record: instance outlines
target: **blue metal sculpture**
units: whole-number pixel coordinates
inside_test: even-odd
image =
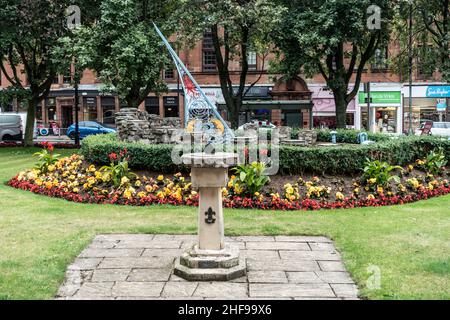
[[[171,46],[168,41],[156,25],[154,24],[155,30],[161,38],[166,46],[175,64],[181,81],[185,97],[184,100],[185,111],[184,116],[185,127],[188,132],[205,133],[208,138],[208,142],[227,142],[234,137],[234,133],[220,115],[217,109],[207,97],[186,67]]]

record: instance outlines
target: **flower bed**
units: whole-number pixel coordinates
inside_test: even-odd
[[[83,156],[77,155],[56,160],[45,150],[39,155],[43,162],[33,169],[21,172],[8,182],[10,186],[35,193],[82,203],[111,204],[141,206],[159,204],[198,206],[198,193],[191,188],[189,177],[185,177],[180,173],[174,175],[169,178],[162,175],[149,177],[128,172],[127,160],[118,160],[118,157],[127,158],[127,149],[119,154],[110,154],[111,166],[100,168],[86,163]],[[361,182],[361,178],[351,179],[351,188],[344,188],[342,184],[326,182],[317,177],[306,181],[300,178],[294,182],[273,188],[270,184],[260,192],[256,192],[250,196],[245,195],[244,189],[237,178],[232,176],[227,187],[223,189],[224,206],[228,208],[245,208],[269,210],[312,210],[346,208],[403,204],[450,193],[447,170],[437,176],[421,171],[425,161],[419,159],[415,164],[407,167],[401,175],[401,179],[396,182],[392,181],[383,187],[378,185],[375,178]],[[114,172],[121,171],[121,178],[114,182]],[[49,152],[53,150],[47,146]]]

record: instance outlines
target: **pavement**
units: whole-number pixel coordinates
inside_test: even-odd
[[[65,281],[54,299],[73,300],[205,300],[212,299],[231,300],[274,300],[278,299],[295,300],[353,300],[358,298],[358,289],[343,265],[340,254],[336,250],[332,241],[324,237],[295,237],[279,236],[275,237],[255,236],[229,237],[227,241],[239,246],[242,255],[246,261],[248,271],[246,276],[229,282],[189,282],[174,275],[173,270],[175,259],[184,251],[196,242],[196,236],[186,235],[176,235],[115,234],[111,235],[98,235],[94,240],[76,259],[68,268]]]

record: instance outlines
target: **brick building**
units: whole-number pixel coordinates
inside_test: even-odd
[[[335,123],[335,107],[332,94],[327,89],[324,79],[319,74],[310,79],[297,78],[285,83],[274,83],[267,71],[270,57],[264,59],[251,52],[248,57],[250,69],[247,81],[249,85],[261,76],[260,81],[249,93],[244,106],[245,112],[242,116],[242,122],[254,119],[265,119],[277,124],[299,127],[333,127]],[[347,123],[349,127],[360,129],[364,128],[376,131],[399,133],[406,131],[409,112],[409,87],[406,79],[391,72],[385,63],[387,58],[398,51],[398,46],[393,45],[382,52],[378,51],[378,64],[368,65],[363,74],[362,82],[371,82],[373,91],[371,108],[367,107],[362,84],[359,94],[348,106],[347,115]],[[413,90],[413,127],[417,128],[422,120],[439,120],[450,121],[448,102],[450,95],[450,87],[438,81],[439,74],[425,76],[418,71],[415,75]],[[211,40],[206,33],[205,38],[191,50],[180,50],[179,55],[212,102],[219,106],[224,104],[217,73],[214,52],[211,46]],[[80,121],[94,120],[110,125],[114,125],[114,115],[122,106],[117,96],[100,94],[101,84],[91,70],[85,70],[79,87],[80,95],[80,106],[79,117]],[[60,75],[54,81],[50,95],[37,109],[37,121],[48,127],[53,121],[62,128],[66,128],[74,122],[74,92],[69,75]],[[163,75],[168,85],[168,92],[158,97],[151,94],[139,108],[164,117],[184,117],[183,94],[177,78],[177,71],[169,68]],[[10,112],[25,111],[25,107],[18,101],[12,101],[0,107],[2,112]],[[233,83],[238,83],[240,74],[239,62],[232,62],[230,67]],[[0,88],[8,87],[9,83],[4,75],[0,73]],[[445,102],[447,106],[446,110],[437,112],[436,105]],[[293,104],[285,103],[286,99],[298,102]]]

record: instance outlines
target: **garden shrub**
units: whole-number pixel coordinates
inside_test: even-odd
[[[358,138],[358,134],[364,132],[368,134],[368,139],[372,141],[378,142],[389,141],[392,137],[388,135],[379,133],[373,133],[362,131],[346,129],[339,129],[335,130],[325,129],[314,129],[317,133],[317,141],[322,142],[331,142],[332,138],[331,131],[337,131],[336,137],[337,143],[344,143],[357,144],[359,143]],[[292,138],[297,140],[298,135],[301,130],[297,129],[292,131]]]
[[[433,137],[401,137],[368,145],[346,145],[338,147],[333,146],[327,147],[306,147],[280,146],[280,174],[302,174],[307,172],[319,174],[354,174],[361,173],[366,163],[366,159],[384,161],[390,164],[403,166],[425,157],[433,150],[443,149],[447,160],[450,156],[450,141]],[[113,152],[117,153],[126,148],[130,156],[130,167],[137,169],[143,169],[161,172],[189,172],[188,168],[184,166],[178,166],[172,163],[171,154],[173,146],[169,145],[148,145],[137,143],[120,142],[115,135],[100,135],[87,137],[83,142],[81,152],[88,162],[105,165],[109,164],[108,155]]]

